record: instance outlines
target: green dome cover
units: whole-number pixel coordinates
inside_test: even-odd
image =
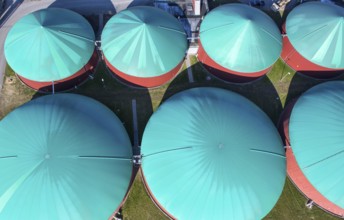
[[[258,72],[266,69],[273,65],[280,55],[282,48],[282,39],[280,31],[272,19],[263,12],[258,9],[242,4],[226,4],[216,8],[206,15],[201,25],[200,32],[200,39],[203,47],[206,52],[215,62],[228,69],[239,72],[246,73]]]
[[[275,127],[268,117],[256,106],[245,98],[237,94],[226,90],[214,88],[194,88],[175,95],[162,104],[150,119],[144,132],[141,150],[143,156],[142,163],[142,169],[146,181],[153,195],[161,206],[177,219],[219,219],[261,219],[271,210],[277,201],[282,191],[286,175],[286,166],[285,155],[281,139]]]
[[[34,12],[25,16],[15,23],[6,38],[4,51],[8,63],[14,71],[25,78],[35,81],[42,82],[48,82],[60,80],[68,77],[79,71],[81,68],[87,64],[93,53],[95,36],[92,28],[88,21],[80,15],[72,11],[65,9],[49,8]]]
[[[289,124],[289,132],[292,149],[298,164],[305,175],[312,185],[324,196],[329,200],[340,207],[344,209],[344,191],[343,187],[344,183],[343,175],[344,159],[344,103],[344,82],[339,82],[324,83],[313,87],[300,97],[293,108]]]
[[[340,69],[344,68],[344,8],[331,4],[326,4],[319,2],[310,2],[308,3],[302,4],[291,11],[286,20],[286,30],[290,41],[294,48],[304,57],[310,61],[321,66],[329,68]]]
[[[130,183],[132,168],[131,160],[132,156],[131,144],[127,134],[120,120],[108,109],[97,101],[80,95],[64,94],[59,94],[38,98],[14,110],[0,122],[0,174],[1,178],[0,191],[0,219],[13,220],[19,219],[34,220],[83,220],[108,219],[123,200]]]
[[[132,7],[117,14],[110,19],[104,28],[102,35],[102,50],[107,60],[116,68],[120,71],[129,75],[139,77],[156,77],[168,72],[175,68],[183,59],[187,49],[187,41],[185,32],[180,22],[174,17],[163,10],[147,6]]]

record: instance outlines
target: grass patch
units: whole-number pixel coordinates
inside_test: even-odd
[[[153,220],[157,219],[161,220],[168,219],[155,205],[151,200],[146,191],[141,178],[141,174],[139,171],[136,176],[132,186],[129,192],[128,197],[122,209],[122,213],[125,220]]]
[[[330,220],[340,219],[325,212],[316,206],[314,205],[312,209],[308,209],[304,206],[307,200],[295,187],[291,181],[287,178],[282,194],[274,208],[264,219],[267,220],[276,220],[274,219],[283,220],[303,220],[308,219],[321,220],[325,219]]]
[[[0,100],[0,119],[2,118],[15,108],[32,99],[32,98],[36,93],[37,92],[33,90],[24,85],[16,75],[12,69],[7,65],[5,71],[5,73],[3,87],[1,91]]]
[[[274,86],[279,96],[282,106],[284,106],[286,101],[291,81],[295,74],[295,71],[293,70],[287,65],[285,63],[283,60],[279,59],[275,64],[271,70],[267,75],[268,78]]]
[[[153,110],[154,111],[156,110],[163,100],[166,92],[168,88],[169,88],[173,85],[170,84],[174,84],[183,85],[188,83],[187,68],[186,62],[183,62],[180,72],[177,76],[169,82],[159,87],[149,89],[149,92],[151,99]]]
[[[165,92],[168,87],[169,83],[167,84],[162,86],[158,88],[149,89],[149,92],[152,103],[152,106],[153,112],[156,110],[161,103],[162,100]]]

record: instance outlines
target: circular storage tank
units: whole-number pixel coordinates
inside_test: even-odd
[[[258,9],[242,4],[226,4],[216,8],[206,15],[200,27],[200,38],[198,54],[198,58],[209,71],[216,76],[222,79],[235,82],[246,82],[257,78],[267,73],[279,57],[282,49],[282,39],[280,31],[272,19],[263,12]]]
[[[283,39],[283,49],[281,57],[284,59],[287,64],[295,70],[310,76],[318,77],[322,78],[327,77],[333,77],[339,73],[343,73],[344,67],[344,10],[342,7],[331,4],[326,4],[319,2],[307,2],[297,7],[290,12],[287,18],[285,26],[287,35]]]
[[[286,176],[286,165],[282,141],[275,127],[268,117],[255,105],[245,98],[237,94],[226,90],[215,88],[194,88],[177,94],[165,101],[157,110],[150,119],[144,131],[141,149],[142,157],[142,171],[145,184],[153,200],[167,215],[174,219],[260,219],[267,215],[274,206],[281,194]]]
[[[284,131],[287,139],[290,143],[291,148],[287,148],[288,174],[293,182],[303,193],[307,197],[311,199],[322,208],[332,213],[340,216],[344,216],[344,202],[343,197],[344,193],[343,188],[344,181],[342,177],[343,170],[344,152],[343,143],[343,123],[344,113],[342,110],[344,107],[344,82],[339,81],[335,82],[329,82],[318,85],[305,92],[296,102],[292,108],[291,113],[287,114],[285,119],[290,121],[284,124]]]
[[[52,83],[56,91],[69,89],[79,84],[86,79],[89,71],[93,69],[97,62],[97,56],[95,50],[95,37],[93,29],[87,20],[80,15],[70,10],[57,8],[47,8],[28,14],[15,23],[6,37],[4,49],[6,59],[11,68],[16,72],[21,80],[27,85],[35,90],[48,91],[53,91]]]
[[[160,9],[147,6],[132,7],[117,14],[110,19],[105,26],[102,35],[102,48],[107,66],[111,69],[114,74],[124,81],[130,84],[143,87],[157,87],[171,80],[179,71],[184,60],[184,57],[188,46],[186,34],[181,23],[176,18]]]
[[[121,203],[127,192],[131,178],[133,166],[131,162],[132,154],[131,144],[125,129],[116,115],[103,105],[92,99],[83,96],[71,94],[56,94],[42,97],[29,102],[16,109],[0,121],[0,174],[1,178],[0,191],[0,219],[55,220],[67,219],[81,220],[108,219]]]

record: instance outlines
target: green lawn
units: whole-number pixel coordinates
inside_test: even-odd
[[[4,81],[3,88],[0,95],[0,119],[6,115],[12,110],[16,107],[27,101],[31,99],[35,93],[36,92],[24,85],[23,85],[13,72],[13,70],[8,66],[7,65],[5,72],[5,76]]]
[[[82,94],[91,97],[101,102],[110,108],[120,118],[133,141],[133,126],[131,106],[132,100],[135,99],[137,103],[138,122],[140,139],[141,139],[144,128],[151,115],[157,108],[161,102],[176,93],[189,88],[203,86],[213,86],[227,89],[238,93],[248,98],[258,105],[272,120],[276,125],[285,103],[300,95],[303,91],[325,80],[315,80],[295,74],[283,61],[278,60],[269,73],[260,79],[251,83],[243,84],[237,84],[227,83],[210,76],[204,68],[197,61],[197,57],[190,57],[191,65],[195,82],[189,83],[185,63],[183,66],[180,74],[169,83],[158,88],[148,89],[130,87],[123,84],[107,72],[104,64],[100,63],[93,80],[89,80],[78,88],[68,92]],[[265,219],[335,219],[335,218],[316,207],[308,211],[304,204],[306,200],[298,191],[289,180],[287,180],[281,197],[275,207]],[[151,201],[145,190],[138,173],[131,188],[127,199],[122,209],[124,219],[132,220],[141,219],[167,219]],[[0,119],[10,112],[12,109],[28,101],[42,95],[28,88],[19,81],[10,68],[7,68],[3,87],[0,98]]]
[[[287,179],[281,196],[274,208],[264,219],[269,220],[306,220],[310,219],[319,220],[330,220],[339,219],[339,218],[332,216],[315,206],[311,210],[306,208],[305,204],[307,200],[295,187],[289,179]]]
[[[141,180],[141,175],[142,174],[138,173],[132,186],[127,199],[122,209],[123,216],[125,220],[147,220],[160,219],[158,220],[168,219],[155,205],[151,200],[147,193],[145,188]]]

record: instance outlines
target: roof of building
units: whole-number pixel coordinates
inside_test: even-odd
[[[57,81],[69,77],[78,71],[87,64],[94,51],[94,43],[95,37],[93,29],[86,19],[74,12],[66,9],[56,8],[48,8],[33,12],[23,17],[18,21],[14,25],[9,32],[5,41],[5,45],[4,49],[6,59],[8,63],[14,71],[25,78],[35,81],[44,82]]]
[[[132,152],[130,140],[120,120],[110,110],[100,103],[90,98],[73,94],[56,94],[37,98],[16,109],[0,121],[0,174],[1,178],[0,191],[0,215],[2,219],[56,220],[65,219],[81,220],[86,219],[108,219],[123,200],[128,188],[132,173]]]
[[[343,136],[344,114],[343,110],[344,106],[344,82],[331,82],[323,83],[312,88],[302,95],[296,103],[292,111],[289,123],[289,132],[292,149],[298,164],[310,183],[326,198],[340,207],[344,209],[344,202],[343,198],[344,192],[343,188],[344,180],[342,176],[344,164],[344,145]]]
[[[118,70],[129,75],[143,78],[160,76],[174,69],[179,63],[183,61],[188,45],[186,35],[182,25],[176,18],[160,9],[147,6],[132,7],[117,14],[110,19],[105,26],[102,35],[102,50],[107,60]]]
[[[209,57],[222,66],[230,70],[246,73],[258,72],[268,68],[279,58],[282,48],[282,39],[281,34],[277,26],[271,18],[263,12],[258,9],[242,4],[226,4],[216,8],[208,13],[201,24],[200,33],[200,38],[202,45]]]
[[[309,2],[300,5],[291,11],[288,16],[286,22],[286,30],[289,39],[294,48],[304,57],[310,61],[321,66],[329,68],[340,69],[344,68],[344,8],[331,4],[327,4],[319,2]]]
[[[255,105],[245,98],[237,94],[226,90],[215,88],[195,88],[177,94],[167,100],[158,108],[149,121],[144,131],[141,150],[143,156],[142,163],[142,169],[146,183],[158,204],[171,215],[177,219],[261,219],[271,210],[277,201],[282,191],[286,175],[286,163],[282,141],[274,125],[266,115]]]

